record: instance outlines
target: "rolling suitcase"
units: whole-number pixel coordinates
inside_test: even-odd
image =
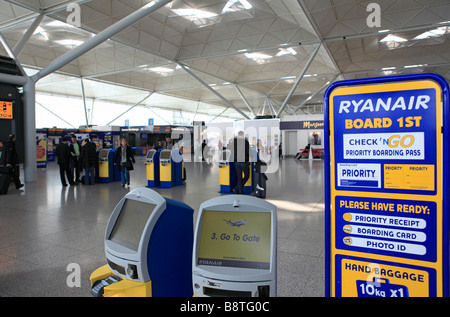
[[[267,166],[268,165],[264,162],[260,160],[258,160],[255,165],[255,179],[256,183],[254,188],[255,188],[254,192],[256,197],[261,198],[266,198],[266,194],[267,190],[266,181],[268,180],[267,176],[263,172],[263,167]]]
[[[11,179],[11,168],[9,167],[0,167],[0,194],[5,195],[3,194],[7,194],[10,185]]]
[[[255,196],[259,198],[266,198],[267,187],[266,185],[267,177],[264,173],[256,172],[255,171],[256,185],[255,192]]]

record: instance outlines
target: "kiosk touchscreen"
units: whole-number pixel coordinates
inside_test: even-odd
[[[154,150],[156,149],[152,149],[147,152],[146,159],[146,167],[148,187],[159,187],[160,185],[160,151]]]
[[[149,188],[139,188],[133,190],[123,197],[114,210],[108,223],[105,236],[105,252],[108,263],[91,274],[91,292],[94,296],[115,297],[135,296],[140,297],[171,297],[175,296],[179,297],[192,296],[192,265],[193,225],[193,209],[180,202],[165,198]]]
[[[252,196],[234,195],[227,195],[204,202],[200,207],[194,241],[193,264],[193,288],[195,296],[259,297],[276,296],[276,236],[276,206]]]
[[[99,179],[100,183],[106,183],[113,182],[114,180],[114,166],[113,162],[114,156],[112,151],[108,149],[103,149],[99,151]]]
[[[219,162],[219,177],[220,193],[232,193],[234,188],[236,187],[236,173],[234,163],[230,161],[231,155],[231,150],[224,150],[221,155],[221,159]]]

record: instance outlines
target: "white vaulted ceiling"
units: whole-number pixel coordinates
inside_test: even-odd
[[[309,113],[314,111],[312,106],[322,102],[324,89],[329,81],[422,72],[434,72],[450,80],[450,2],[446,0],[376,0],[381,9],[380,27],[369,27],[367,21],[369,13],[367,6],[375,1],[344,0],[175,0],[168,4],[51,75],[38,81],[37,91],[80,96],[79,78],[83,78],[87,97],[134,104],[151,92],[156,93],[143,104],[166,108],[218,115],[228,108],[222,115],[238,119],[244,117],[177,64],[184,64],[198,77],[245,114],[251,114],[248,104],[256,115],[269,97],[274,111],[278,111],[301,74],[305,75],[289,99],[284,114],[289,114],[301,104],[300,110]],[[10,46],[14,47],[41,11],[46,15],[35,33],[20,54],[19,60],[23,66],[36,71],[116,22],[150,2],[142,0],[6,0],[0,2],[0,31]],[[75,27],[66,23],[69,13],[66,9],[70,3],[81,5],[81,27]],[[305,68],[317,45],[321,45],[309,67]],[[1,47],[0,54],[7,55]]]

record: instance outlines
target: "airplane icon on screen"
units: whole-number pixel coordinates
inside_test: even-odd
[[[248,223],[247,222],[246,220],[241,220],[234,222],[233,222],[230,220],[228,220],[224,219],[225,223],[226,222],[231,226],[235,226],[239,227]]]

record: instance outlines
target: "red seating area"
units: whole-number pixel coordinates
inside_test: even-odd
[[[324,149],[320,149],[314,148],[316,149],[312,149],[312,158],[316,158],[323,159],[324,157]],[[308,159],[309,157],[309,153],[310,149],[300,149],[301,153],[300,159]]]

